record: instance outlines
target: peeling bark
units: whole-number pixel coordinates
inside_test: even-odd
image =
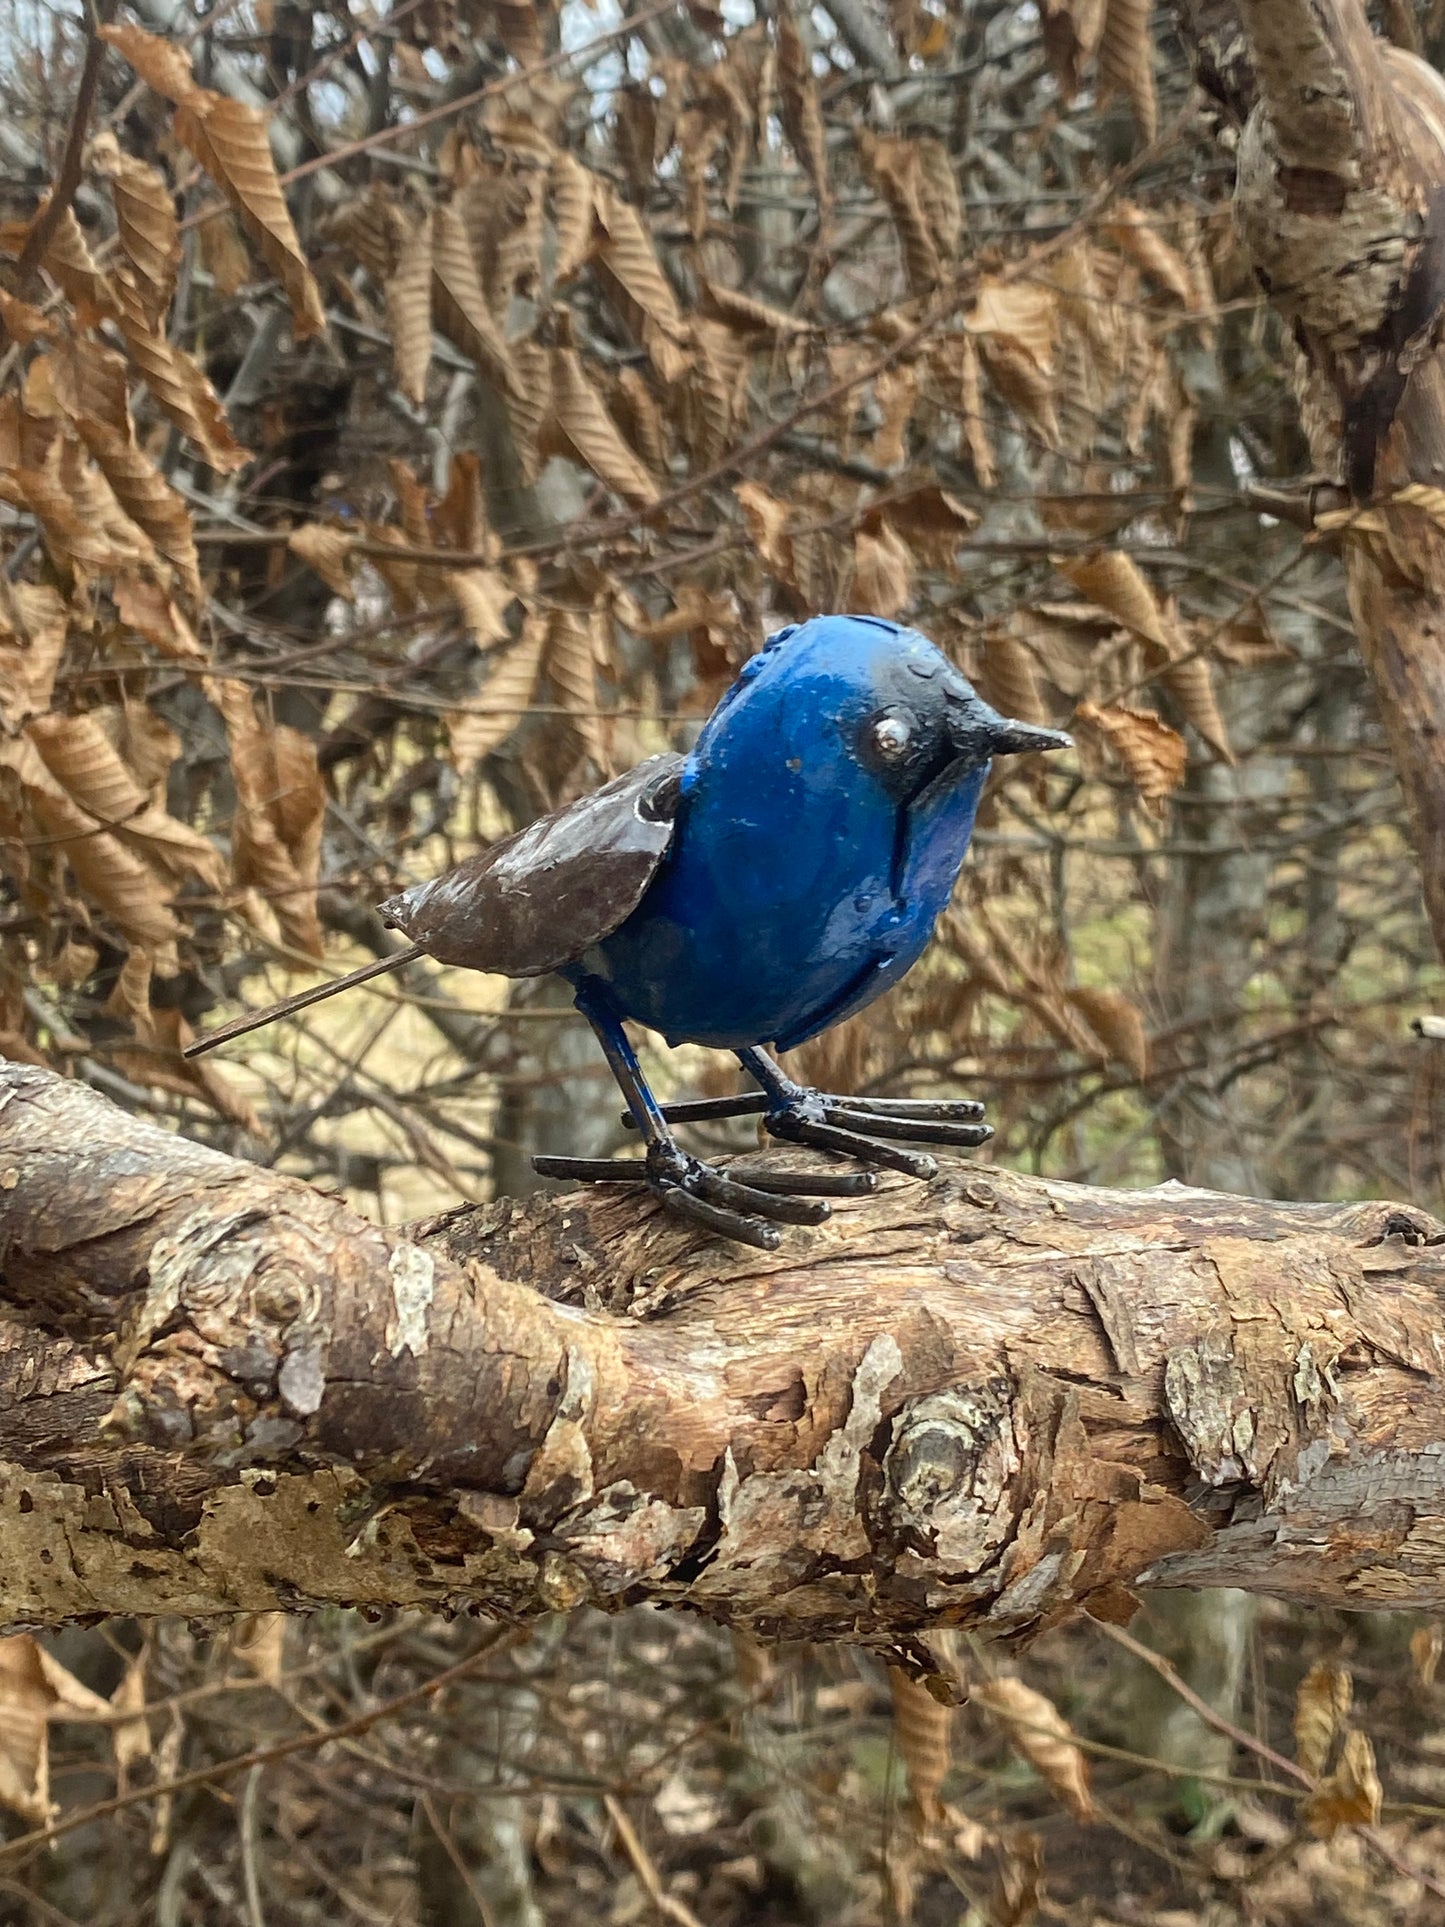
[[[1421,59],[1373,36],[1361,0],[1181,0],[1181,25],[1199,81],[1237,145],[1236,220],[1262,281],[1298,344],[1300,412],[1316,463],[1371,509],[1342,533],[1352,613],[1411,814],[1436,947],[1445,955],[1445,631],[1440,615],[1445,578],[1445,499],[1432,505],[1401,491],[1445,488],[1445,79]]]
[[[407,1234],[368,1223],[332,1197],[173,1136],[46,1072],[3,1064],[0,1091],[0,1621],[44,1626],[105,1613],[220,1614],[341,1602],[537,1612],[580,1604],[683,1603],[769,1636],[846,1637],[898,1652],[939,1623],[1023,1636],[1079,1610],[1121,1617],[1139,1586],[1236,1585],[1339,1608],[1445,1604],[1445,1395],[1440,1338],[1445,1226],[1397,1204],[1271,1205],[1168,1185],[1150,1193],[1092,1190],[954,1164],[930,1187],[899,1182],[769,1256],[718,1246],[633,1195],[542,1198],[453,1213]]]

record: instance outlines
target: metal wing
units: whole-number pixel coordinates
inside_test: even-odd
[[[539,820],[431,881],[413,887],[380,905],[381,916],[441,963],[517,977],[545,974],[573,961],[624,922],[643,897],[672,839],[684,757],[670,753],[652,757],[594,792]]]

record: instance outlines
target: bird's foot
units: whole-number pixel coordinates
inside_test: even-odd
[[[938,1169],[934,1157],[877,1139],[906,1141],[960,1149],[977,1147],[992,1138],[992,1128],[982,1121],[985,1107],[977,1101],[862,1097],[829,1094],[795,1084],[783,1090],[746,1093],[735,1097],[690,1101],[662,1107],[669,1124],[761,1114],[767,1132],[780,1140],[849,1156],[922,1179],[932,1178]]]
[[[672,1144],[654,1143],[643,1158],[591,1159],[550,1156],[534,1157],[533,1166],[539,1175],[585,1182],[630,1182],[646,1184],[668,1209],[720,1235],[765,1251],[777,1249],[781,1241],[780,1224],[820,1224],[830,1213],[827,1196],[859,1195],[875,1188],[871,1172],[815,1174],[765,1170],[725,1170],[688,1155]]]

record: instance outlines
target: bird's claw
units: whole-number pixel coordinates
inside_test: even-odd
[[[805,1195],[817,1185],[809,1174],[769,1173],[766,1186],[749,1181],[751,1174],[733,1175],[666,1144],[653,1144],[644,1158],[591,1159],[545,1156],[534,1157],[533,1166],[539,1175],[589,1182],[635,1182],[645,1184],[669,1210],[726,1237],[763,1250],[776,1250],[781,1242],[780,1224],[818,1225],[831,1214],[825,1197]],[[866,1187],[827,1185],[830,1195],[851,1195]]]
[[[848,1156],[925,1180],[936,1174],[937,1162],[925,1153],[911,1152],[877,1140],[898,1140],[960,1149],[975,1148],[993,1137],[993,1128],[983,1122],[984,1105],[974,1100],[879,1098],[833,1095],[798,1086],[795,1092],[781,1096],[761,1090],[730,1097],[686,1101],[661,1107],[668,1124],[706,1121],[761,1114],[766,1132],[780,1140]]]
[[[802,1106],[786,1105],[765,1114],[764,1125],[769,1134],[783,1141],[853,1157],[869,1164],[895,1170],[917,1179],[928,1180],[937,1174],[937,1161],[929,1154],[909,1151],[893,1145],[879,1143],[855,1130],[841,1127],[826,1116],[809,1116]]]

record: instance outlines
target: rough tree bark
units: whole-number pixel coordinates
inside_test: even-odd
[[[1367,512],[1348,517],[1342,536],[1352,612],[1413,821],[1435,944],[1445,956],[1445,491],[1445,352],[1441,323],[1445,291],[1445,80],[1422,60],[1373,36],[1361,0],[1180,0],[1180,21],[1201,85],[1217,106],[1227,138],[1237,145],[1236,220],[1260,277],[1295,338],[1302,419],[1319,470],[1343,483]]]
[[[1021,1636],[1076,1610],[1124,1615],[1138,1586],[1238,1585],[1335,1607],[1445,1604],[1445,1393],[1441,1340],[1445,1226],[1396,1204],[1275,1205],[1169,1186],[1150,1192],[1094,1191],[955,1164],[931,1187],[899,1183],[769,1257],[719,1246],[627,1194],[506,1202],[403,1232],[367,1223],[335,1198],[173,1136],[42,1070],[0,1065],[0,1622],[52,1625],[101,1613],[219,1614],[340,1601],[539,1612],[585,1601],[682,1603],[773,1636],[845,1637],[899,1653],[939,1623]]]

